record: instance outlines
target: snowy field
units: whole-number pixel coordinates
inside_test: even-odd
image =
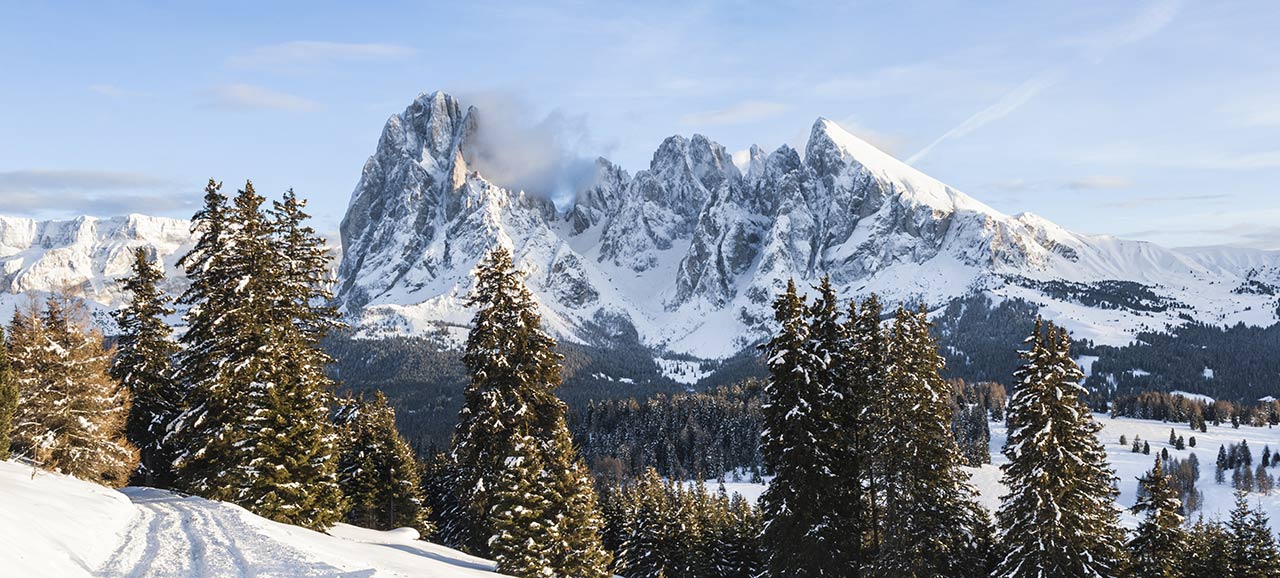
[[[233,505],[143,488],[129,488],[117,491],[59,475],[43,472],[12,462],[0,462],[0,549],[6,561],[0,575],[27,578],[70,578],[84,576],[144,578],[157,577],[283,577],[370,578],[393,577],[444,578],[496,577],[492,563],[416,539],[413,530],[378,532],[340,524],[328,535],[267,520]]]
[[[1196,486],[1204,495],[1203,508],[1189,517],[1192,522],[1202,513],[1206,519],[1227,519],[1234,504],[1234,491],[1230,485],[1230,472],[1226,473],[1227,483],[1219,486],[1214,481],[1214,466],[1219,446],[1246,440],[1253,454],[1255,468],[1265,446],[1280,452],[1280,428],[1242,426],[1235,430],[1228,424],[1217,426],[1209,425],[1206,433],[1192,432],[1186,423],[1174,424],[1156,421],[1109,417],[1105,414],[1095,414],[1095,418],[1104,426],[1099,435],[1119,479],[1120,495],[1117,502],[1126,509],[1122,519],[1127,528],[1135,528],[1138,519],[1126,511],[1134,504],[1138,478],[1152,467],[1155,457],[1161,450],[1167,448],[1171,458],[1186,460],[1193,452],[1200,462],[1200,475]],[[1006,438],[1004,423],[991,423],[991,441],[992,463],[978,468],[965,468],[972,474],[971,483],[978,489],[980,502],[994,513],[1006,488],[1000,483],[1001,473],[999,466],[1007,461],[1001,452]],[[1272,521],[1272,529],[1280,532],[1280,489],[1269,496],[1256,493],[1250,495],[1251,501],[1262,505]],[[767,486],[746,482],[726,482],[726,491],[739,494],[750,500],[757,499]],[[1168,443],[1170,427],[1187,440],[1194,435],[1198,446],[1178,451]],[[1135,435],[1150,443],[1152,454],[1132,453],[1130,446],[1118,443],[1122,434],[1131,445]],[[707,480],[706,486],[714,491],[719,484],[714,480]],[[1272,469],[1272,476],[1280,476],[1280,466]]]
[[[117,491],[10,462],[0,462],[0,546],[6,557],[5,576],[42,577],[96,576],[141,578],[167,576],[211,577],[224,576],[370,578],[403,576],[450,578],[495,576],[492,563],[416,539],[412,531],[377,532],[340,524],[328,535],[272,522],[232,505],[145,488],[129,488]],[[1204,495],[1203,516],[1225,519],[1234,502],[1231,486],[1214,484],[1214,463],[1219,445],[1247,440],[1257,461],[1264,447],[1280,450],[1280,428],[1209,426],[1208,433],[1193,432],[1185,425],[1095,415],[1104,428],[1100,435],[1120,479],[1120,505],[1127,508],[1135,502],[1136,478],[1151,467],[1155,454],[1168,447],[1171,456],[1186,460],[1194,452],[1202,465],[1197,485]],[[1004,489],[999,482],[1005,431],[1002,423],[992,424],[993,464],[970,470],[984,505],[994,510]],[[1271,517],[1274,529],[1280,529],[1280,495],[1251,495]],[[754,501],[765,485],[730,481],[725,488]],[[1150,443],[1152,455],[1136,454],[1118,442],[1122,434],[1131,442],[1136,435]],[[1196,437],[1197,447],[1177,450],[1168,444],[1170,425],[1184,438]],[[1124,523],[1133,528],[1137,519],[1126,512]],[[706,486],[714,491],[717,482],[709,481]]]

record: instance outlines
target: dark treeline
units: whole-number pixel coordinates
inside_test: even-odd
[[[597,477],[611,481],[635,477],[652,467],[664,478],[690,480],[757,481],[767,472],[758,446],[763,427],[761,407],[764,400],[763,380],[749,379],[739,384],[718,387],[706,393],[683,393],[655,396],[643,401],[629,399],[589,402],[585,410],[571,411],[571,428],[587,462]],[[1003,386],[993,383],[968,384],[960,380],[950,380],[951,432],[967,465],[976,466],[990,462],[989,419],[1002,420],[1006,396]]]
[[[1099,357],[1085,386],[1101,392],[1114,386],[1115,394],[1134,394],[1145,391],[1162,391],[1181,390],[1204,394],[1218,399],[1248,402],[1268,396],[1280,397],[1280,357],[1274,354],[1280,347],[1280,324],[1262,328],[1242,325],[1222,326],[1191,323],[1167,333],[1146,332],[1139,334],[1132,344],[1122,347],[1096,346],[1085,352]]]
[[[632,399],[590,402],[586,409],[572,412],[571,426],[585,458],[597,476],[611,480],[620,480],[637,476],[650,467],[667,479],[713,479],[730,471],[747,471],[752,480],[759,480],[762,463],[759,448],[762,419],[763,383],[757,380],[749,380],[741,384],[720,387],[706,393],[683,393],[655,396],[643,401]]]

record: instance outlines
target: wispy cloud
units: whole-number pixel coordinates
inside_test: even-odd
[[[414,55],[416,50],[410,47],[392,44],[374,43],[347,43],[316,41],[292,41],[257,48],[228,60],[228,66],[240,68],[294,68],[339,63],[364,62],[404,58]]]
[[[217,108],[234,109],[261,109],[291,111],[313,111],[318,110],[322,107],[316,102],[305,98],[255,85],[245,84],[228,84],[213,87],[209,92],[209,104]]]
[[[679,119],[682,124],[693,126],[737,124],[757,121],[777,116],[787,111],[789,107],[783,103],[753,100],[738,103],[724,108],[686,114]]]
[[[946,132],[907,159],[907,164],[913,164],[923,158],[940,144],[948,140],[965,136],[994,121],[1001,119],[1024,105],[1044,90],[1059,82],[1063,75],[1062,70],[1049,70],[1025,82],[988,107],[979,111]]]
[[[1099,206],[1110,208],[1134,208],[1158,205],[1173,202],[1177,203],[1188,202],[1208,202],[1219,201],[1231,198],[1228,194],[1188,194],[1186,195],[1159,195],[1131,198],[1107,202]]]
[[[139,173],[93,170],[68,170],[29,169],[0,172],[0,204],[6,213],[33,216],[83,214],[107,216],[138,212],[153,214],[191,209],[198,198],[196,194],[186,195],[176,194],[181,187],[169,180]]]
[[[1133,181],[1127,177],[1111,175],[1087,175],[1064,180],[1041,180],[1013,179],[995,182],[985,185],[987,189],[1013,193],[1037,191],[1053,191],[1068,190],[1077,191],[1125,189],[1133,186]]]
[[[1004,95],[994,103],[972,115],[956,126],[947,131],[906,160],[910,165],[920,161],[939,145],[949,140],[965,136],[1016,111],[1045,90],[1062,81],[1067,76],[1067,65],[1058,65],[1043,70]],[[1072,40],[1073,44],[1079,45],[1082,50],[1081,56],[1095,65],[1118,48],[1141,41],[1154,35],[1173,21],[1181,7],[1181,2],[1174,0],[1161,0],[1148,5],[1133,19],[1117,27]]]
[[[1108,164],[1129,167],[1137,166],[1179,169],[1222,171],[1248,171],[1280,168],[1280,149],[1250,153],[1226,153],[1218,151],[1212,151],[1153,146],[1141,146],[1129,144],[1095,146],[1076,157],[1079,161],[1094,164]]]
[[[150,96],[146,92],[128,89],[111,84],[103,84],[94,84],[89,86],[89,91],[108,97],[121,99],[126,98]]]

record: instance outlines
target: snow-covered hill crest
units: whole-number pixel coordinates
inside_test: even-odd
[[[876,292],[889,299],[936,306],[975,292],[1030,299],[1082,337],[1123,344],[1138,330],[1166,328],[1193,319],[1206,322],[1270,324],[1276,321],[1280,253],[1228,248],[1172,250],[1148,243],[1072,233],[1034,214],[1006,215],[894,158],[823,118],[814,123],[804,154],[785,146],[769,154],[753,146],[745,171],[735,166],[724,147],[700,135],[670,137],[660,144],[648,168],[633,175],[600,158],[595,183],[577,193],[570,208],[558,212],[549,200],[500,187],[472,168],[469,144],[485,114],[444,93],[424,94],[388,121],[374,155],[366,163],[341,229],[345,259],[339,271],[339,301],[345,312],[368,332],[423,332],[468,321],[462,300],[469,286],[469,272],[486,249],[500,243],[513,249],[546,313],[548,325],[563,338],[597,344],[633,330],[647,346],[707,357],[729,356],[760,337],[769,315],[767,303],[789,277],[810,281],[829,273],[845,297]]]

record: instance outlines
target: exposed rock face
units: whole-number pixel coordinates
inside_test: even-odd
[[[885,299],[938,306],[978,290],[1040,301],[1048,314],[1094,338],[1119,340],[1139,329],[1182,322],[1173,313],[1151,320],[1149,312],[1120,311],[1120,330],[1107,329],[1095,310],[1044,292],[1038,281],[1059,279],[1085,284],[1120,279],[1136,280],[1176,303],[1194,303],[1198,314],[1268,323],[1274,320],[1275,298],[1243,293],[1227,299],[1218,288],[1246,285],[1260,272],[1280,272],[1277,253],[1238,250],[1175,252],[1149,244],[1073,234],[1035,215],[1007,216],[896,160],[823,118],[814,123],[804,154],[785,146],[769,153],[753,145],[741,170],[722,146],[702,136],[668,138],[659,145],[648,168],[632,176],[605,159],[597,159],[594,183],[576,193],[571,206],[559,214],[550,201],[501,188],[468,168],[469,140],[484,114],[440,92],[421,96],[387,123],[377,150],[366,164],[341,230],[345,257],[339,272],[339,303],[350,317],[368,330],[414,331],[468,321],[462,302],[470,285],[469,272],[488,248],[500,243],[513,249],[543,307],[548,325],[564,338],[590,341],[602,333],[634,331],[648,345],[706,356],[729,355],[759,338],[769,319],[768,303],[790,277],[809,282],[829,274],[846,298],[878,291]]]

